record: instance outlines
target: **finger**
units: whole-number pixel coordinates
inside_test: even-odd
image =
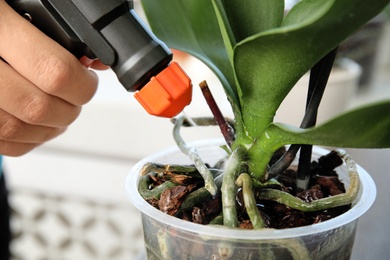
[[[53,127],[62,127],[67,126],[75,120],[81,111],[81,107],[73,105],[57,97],[49,95],[38,88],[19,74],[10,66],[0,60],[0,87],[0,108],[8,113],[29,124]]]
[[[94,60],[91,65],[90,68],[97,70],[106,70],[110,68],[110,67],[104,64],[100,61],[98,60]]]
[[[94,60],[87,58],[89,57],[83,56],[84,57],[80,58],[80,62],[87,68],[91,68],[97,70],[106,70],[110,67],[104,64],[99,60]]]
[[[26,20],[11,9],[4,1],[0,1],[0,10],[2,10],[0,17],[0,56],[10,64],[18,72],[35,85],[39,87],[46,93],[56,96],[76,105],[82,105],[89,101],[93,96],[96,91],[98,81],[97,76],[94,72],[87,69],[69,52],[41,32]]]
[[[52,139],[56,137],[64,132],[66,128],[65,127],[57,128],[34,125],[31,125],[24,122],[9,114],[2,110],[0,110],[0,140],[4,141],[13,142],[23,143],[38,144],[43,143]]]
[[[7,156],[20,156],[25,154],[29,152],[41,144],[23,143],[12,142],[0,140],[0,154]]]

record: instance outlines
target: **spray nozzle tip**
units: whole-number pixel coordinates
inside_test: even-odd
[[[191,80],[176,62],[171,62],[169,66],[162,71],[157,75],[151,78],[151,80],[139,91],[134,94],[135,97],[148,113],[152,115],[169,118],[173,117],[182,111],[192,100],[192,87]]]

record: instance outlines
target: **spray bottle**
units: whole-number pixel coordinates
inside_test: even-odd
[[[177,63],[172,61],[172,53],[168,47],[156,37],[135,12],[132,0],[7,0],[8,4],[16,11],[47,35],[67,49],[78,58],[85,56],[92,59],[98,59],[106,65],[110,66],[126,90],[135,93],[135,97],[149,114],[168,118],[173,117],[179,113],[191,102],[192,94],[192,87],[191,80]]]

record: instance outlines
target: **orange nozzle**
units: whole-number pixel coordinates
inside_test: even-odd
[[[176,62],[171,62],[171,64],[157,75],[151,78],[151,80],[139,91],[133,95],[149,114],[162,117],[172,118],[183,110],[192,100],[192,84],[190,79],[182,69]]]

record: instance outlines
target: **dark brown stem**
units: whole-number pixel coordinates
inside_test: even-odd
[[[309,184],[310,178],[310,174],[311,166],[310,168],[311,163],[312,147],[311,145],[302,145],[300,150],[299,163],[298,162],[297,179],[296,186],[298,191],[302,191],[307,190]]]
[[[202,91],[203,96],[204,96],[207,103],[210,108],[215,120],[219,126],[224,137],[226,141],[229,146],[230,147],[234,141],[234,134],[235,136],[234,130],[231,126],[226,120],[223,116],[206,82],[207,81],[202,81],[199,85]]]
[[[289,167],[291,163],[294,159],[297,153],[301,146],[301,145],[294,144],[289,147],[289,148],[279,160],[273,165],[268,169],[268,177],[269,179],[277,177],[277,176]]]
[[[321,59],[311,70],[310,75],[308,95],[305,116],[301,124],[301,128],[308,128],[316,125],[318,110],[321,101],[334,63],[336,56],[338,48],[335,48]],[[311,161],[312,145],[304,145],[301,147],[300,156],[298,169],[297,182],[297,190],[306,190],[308,186],[310,175],[310,165]]]

